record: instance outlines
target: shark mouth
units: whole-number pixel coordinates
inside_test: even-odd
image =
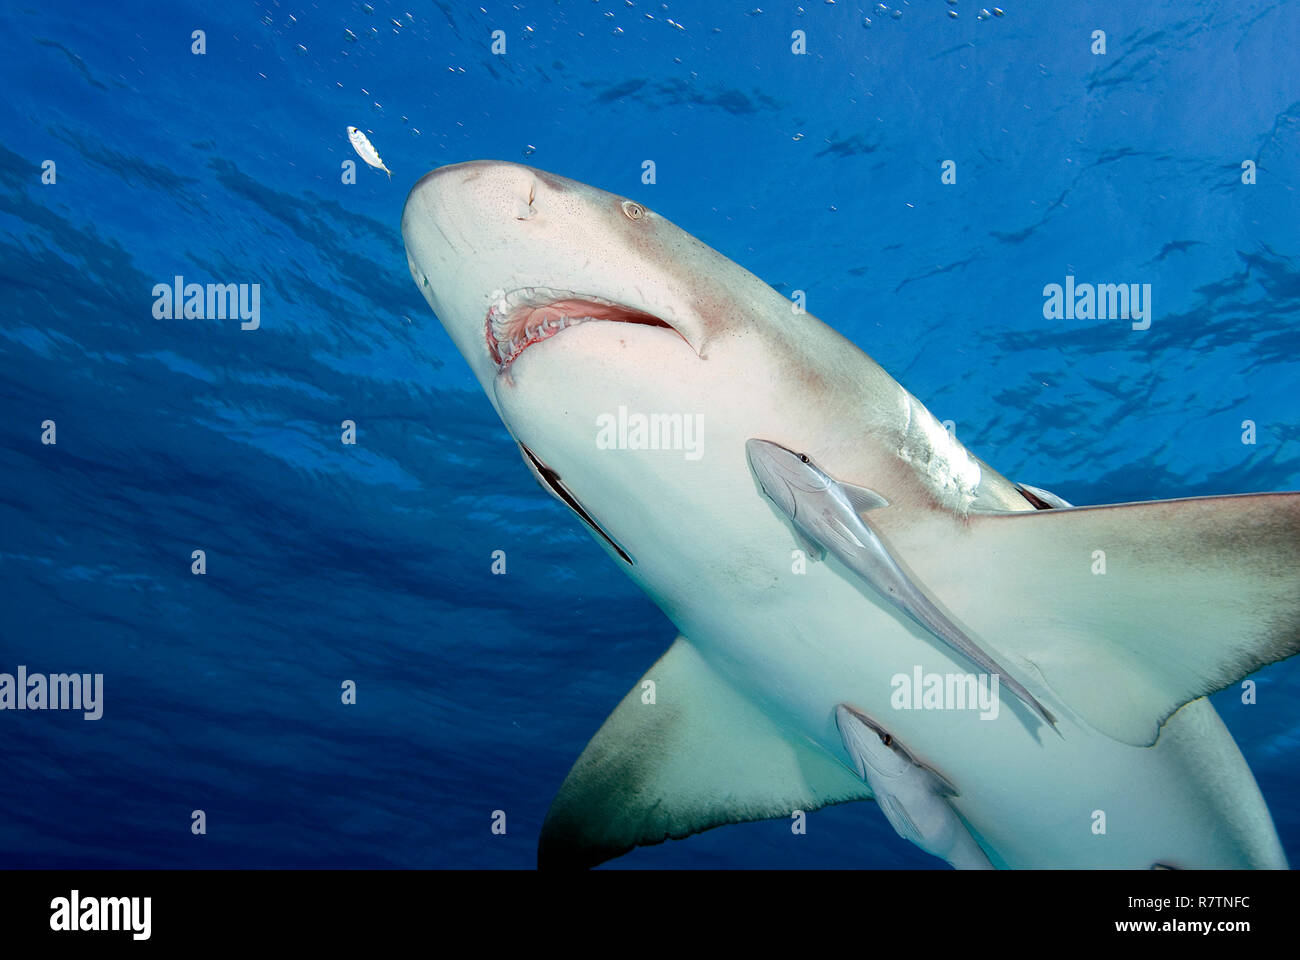
[[[673,329],[671,325],[652,315],[602,298],[543,287],[527,287],[505,294],[488,311],[485,324],[485,338],[489,352],[499,371],[504,371],[527,348],[548,339],[563,330],[582,323],[598,321],[633,323]]]
[[[629,555],[598,523],[563,484],[558,474],[544,463],[526,446],[526,445],[519,443],[520,448],[540,479],[544,482],[547,487],[567,505],[629,565],[635,565],[633,560]]]

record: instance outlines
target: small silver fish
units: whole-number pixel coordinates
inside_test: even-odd
[[[391,172],[384,164],[373,145],[362,131],[354,126],[347,126],[347,132],[348,138],[356,153],[371,167],[384,170],[391,180]]]
[[[767,440],[751,439],[745,444],[749,462],[765,494],[791,520],[797,531],[821,549],[829,550],[884,598],[953,649],[993,675],[1055,730],[1056,718],[939,609],[923,590],[907,576],[861,514],[888,504],[886,499],[876,492],[831,478],[808,458]]]

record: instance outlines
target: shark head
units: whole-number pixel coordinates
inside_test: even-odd
[[[737,267],[638,202],[530,167],[507,162],[471,161],[435,169],[416,183],[406,201],[401,224],[411,275],[500,410],[501,393],[524,379],[526,366],[562,366],[579,373],[586,362],[609,354],[610,340],[566,334],[571,328],[590,323],[619,324],[617,336],[631,339],[632,349],[696,360],[748,304],[737,304],[728,280]]]
[[[411,275],[487,394],[537,480],[589,524],[611,553],[630,564],[637,555],[631,540],[641,533],[653,538],[685,503],[678,491],[734,482],[738,493],[753,494],[744,456],[744,439],[760,430],[777,437],[815,439],[824,416],[824,436],[833,437],[834,405],[803,403],[817,367],[798,354],[825,352],[825,344],[804,342],[801,330],[816,338],[839,337],[815,319],[794,314],[789,301],[753,275],[638,202],[514,162],[474,161],[435,169],[415,184],[406,202],[401,224]],[[688,457],[673,444],[684,432],[695,448]],[[705,472],[725,458],[727,480]],[[650,428],[649,442],[638,443],[642,426]],[[636,518],[639,530],[617,529]]]

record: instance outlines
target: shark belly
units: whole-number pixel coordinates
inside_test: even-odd
[[[981,719],[978,710],[893,709],[891,678],[899,674],[969,674],[970,664],[901,612],[885,603],[835,558],[807,563],[805,573],[792,572],[798,546],[767,501],[756,494],[740,439],[753,433],[766,420],[762,411],[737,414],[715,411],[706,423],[705,443],[724,447],[694,462],[673,451],[604,450],[608,481],[586,502],[621,542],[636,543],[635,565],[624,570],[655,601],[709,663],[785,728],[851,770],[833,721],[835,704],[851,702],[885,722],[961,791],[951,802],[1005,868],[1148,867],[1157,862],[1177,867],[1285,867],[1285,861],[1270,816],[1249,768],[1208,700],[1194,700],[1169,719],[1154,747],[1134,747],[1093,731],[1047,691],[1046,701],[1060,719],[1060,737],[1035,721],[1027,707],[1006,695],[995,719]],[[676,521],[668,527],[639,508],[640,478],[655,475],[654,490]],[[663,408],[662,397],[639,397],[632,386],[620,390],[637,410]],[[557,464],[591,456],[585,444],[567,450],[551,445]],[[1033,664],[1002,655],[1004,666],[1025,678],[1037,676]],[[573,333],[595,339],[615,333],[594,328]],[[508,415],[512,399],[505,390],[497,396]]]

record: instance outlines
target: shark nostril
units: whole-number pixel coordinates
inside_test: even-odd
[[[534,205],[536,186],[535,180],[530,186],[527,199],[526,210],[521,204],[521,211],[514,219],[522,221],[530,219],[538,213]]]

